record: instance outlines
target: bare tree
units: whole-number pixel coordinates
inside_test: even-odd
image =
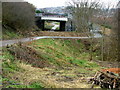
[[[73,20],[76,26],[76,31],[81,32],[89,32],[91,30],[90,25],[90,23],[94,23],[98,25],[101,29],[102,26],[102,38],[100,42],[101,42],[101,59],[104,60],[115,60],[113,61],[117,60],[117,56],[119,52],[117,48],[118,46],[118,36],[117,38],[118,34],[116,27],[117,28],[115,21],[116,22],[118,23],[118,20],[117,22],[118,17],[116,20],[114,19],[119,16],[114,16],[119,14],[115,14],[115,9],[113,8],[109,8],[112,6],[109,4],[104,6],[98,2],[90,2],[90,0],[71,0],[73,1],[69,3],[73,8]],[[91,55],[90,60],[92,60],[93,43],[93,38],[94,38],[91,34],[91,38],[90,40],[91,44],[90,55]],[[107,33],[109,32],[109,34],[105,34]]]
[[[95,23],[98,23],[102,28],[102,32],[101,47],[101,58],[102,60],[113,61],[117,60],[118,56],[117,58],[118,49],[117,51],[118,43],[117,45],[118,41],[117,41],[118,39],[116,29],[117,25],[116,27],[117,23],[116,23],[117,21],[116,16],[117,14],[115,13],[116,9],[115,8],[110,6],[110,4],[106,6],[108,7],[103,7],[99,13],[100,16],[98,21],[96,17],[97,22]]]
[[[91,22],[92,24],[92,18],[94,15],[94,11],[95,13],[100,6],[99,2],[91,2],[88,0],[75,0],[77,1],[73,0],[72,1],[71,3],[70,1],[70,4],[73,8],[74,6],[73,15],[73,20],[76,26],[76,31],[81,32],[89,32],[89,28]]]
[[[78,32],[85,32],[83,33],[87,32],[90,33],[90,30],[93,30],[93,18],[95,14],[96,13],[97,13],[101,6],[102,5],[98,2],[94,1],[90,0],[92,1],[88,0],[71,0],[73,1],[68,3],[74,8],[72,8],[73,12],[73,21],[75,24],[77,33]],[[93,58],[93,38],[94,38],[92,34],[91,33],[90,46],[91,44],[90,49],[90,60],[94,59]],[[89,34],[85,34],[88,35],[89,37]]]

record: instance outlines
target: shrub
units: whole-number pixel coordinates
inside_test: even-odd
[[[5,26],[6,25],[12,28],[16,31],[21,30],[28,30],[36,24],[34,24],[35,22],[34,23],[35,16],[34,18],[35,14],[35,7],[32,5],[26,2],[4,2],[2,5],[3,11],[2,9],[3,13],[3,19],[2,17],[3,21],[3,25]]]

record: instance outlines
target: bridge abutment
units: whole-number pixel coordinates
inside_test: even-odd
[[[66,21],[60,21],[60,31],[65,31]]]

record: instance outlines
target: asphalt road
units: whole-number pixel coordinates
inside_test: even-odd
[[[40,39],[51,38],[61,38],[66,39],[64,38],[72,39],[76,39],[74,38],[79,39],[83,39],[92,38],[90,37],[68,37],[54,36],[39,36],[37,37],[32,37],[20,39],[10,40],[6,40],[2,41],[1,39],[0,43],[0,47],[14,44],[15,43],[23,42],[27,42]],[[94,24],[93,26],[93,30],[91,30],[91,34],[92,32],[94,36],[94,38],[100,38],[103,36],[99,33],[97,32],[100,31],[100,27],[98,25]],[[57,24],[52,23],[55,25]]]
[[[21,39],[9,40],[0,41],[0,47],[10,45],[16,43],[22,42],[26,42],[40,39],[51,38],[67,38],[76,39],[74,38],[82,39],[91,38],[89,37],[68,37],[54,36],[41,36],[39,37],[35,37],[25,38]]]

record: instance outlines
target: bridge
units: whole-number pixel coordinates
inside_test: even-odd
[[[60,15],[36,15],[36,24],[38,27],[44,31],[45,30],[47,30],[47,28],[45,28],[45,23],[46,21],[50,21],[59,22],[60,24],[58,32],[59,31],[65,31],[66,22],[68,21],[68,17],[67,17]],[[48,28],[48,30],[49,30],[49,29]]]
[[[56,21],[68,21],[68,18],[66,17],[52,17],[50,16],[46,17],[48,16],[45,16],[41,17],[41,20],[45,20]]]

